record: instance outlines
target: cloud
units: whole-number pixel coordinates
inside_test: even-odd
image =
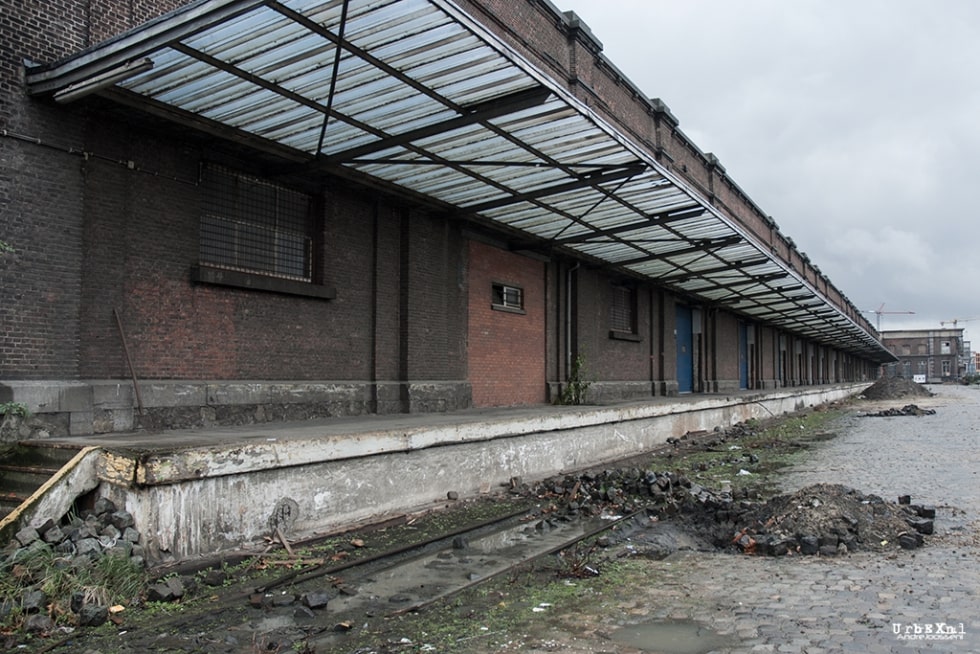
[[[836,260],[843,262],[858,274],[872,273],[883,266],[890,267],[897,261],[903,262],[900,268],[905,278],[927,272],[929,268],[928,262],[936,260],[929,244],[921,241],[916,234],[888,227],[874,231],[859,227],[844,230],[831,235],[826,245],[829,252],[833,252]]]

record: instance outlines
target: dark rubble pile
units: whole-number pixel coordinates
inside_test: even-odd
[[[0,552],[0,574],[19,576],[26,560],[39,556],[53,555],[61,565],[76,571],[91,566],[100,558],[111,556],[124,558],[134,565],[141,568],[145,566],[140,532],[135,528],[133,515],[119,509],[108,499],[102,498],[97,501],[93,510],[56,522],[50,519],[36,527],[26,527],[17,532],[14,537]],[[25,617],[24,630],[33,633],[50,633],[56,627],[48,608],[51,600],[43,588],[45,584],[43,579],[20,578],[24,588],[19,597],[0,597],[0,620],[5,620],[14,606],[19,606]],[[97,626],[105,622],[109,615],[108,607],[101,604],[82,587],[71,596],[70,607],[80,626]]]
[[[732,539],[732,545],[747,553],[779,555],[791,553],[833,555],[859,549],[881,550],[894,547],[896,543],[904,549],[913,549],[923,544],[923,535],[933,534],[934,507],[891,503],[875,495],[865,494],[842,485],[816,484],[790,494],[777,496],[744,512],[738,519],[742,527]]]
[[[48,550],[74,561],[74,565],[84,565],[102,556],[118,556],[128,558],[134,565],[144,567],[143,547],[139,544],[141,536],[135,527],[133,515],[126,511],[121,511],[108,499],[102,498],[97,501],[94,508],[70,519],[67,524],[60,524],[50,519],[37,527],[27,527],[19,531],[0,553],[0,565],[12,565],[22,558],[40,550]]]
[[[882,377],[862,392],[864,398],[870,400],[887,400],[900,399],[908,397],[930,397],[934,394],[924,386],[908,379],[893,377]]]
[[[899,408],[890,408],[879,411],[862,414],[862,417],[899,417],[912,416],[935,415],[936,411],[932,409],[924,409],[914,404],[909,404]]]
[[[643,508],[650,508],[671,515],[684,512],[700,502],[712,504],[721,501],[721,495],[695,483],[685,475],[678,472],[657,472],[635,467],[586,472],[549,478],[532,486],[525,485],[519,477],[510,481],[511,492],[521,495],[531,495],[554,504],[549,508],[569,515],[589,517],[612,513],[631,513]],[[738,423],[722,431],[708,432],[693,432],[667,439],[665,447],[674,452],[718,447],[732,440],[755,434],[759,428],[747,423]],[[751,461],[753,455],[746,451],[740,455]]]
[[[702,486],[679,472],[658,472],[634,468],[614,469],[550,478],[531,487],[513,484],[515,493],[531,495],[545,502],[543,513],[553,518],[582,518],[631,514],[644,510],[661,518],[707,513],[714,514],[715,510],[730,511],[733,501],[732,496]]]
[[[897,547],[912,549],[923,545],[923,535],[933,532],[934,508],[892,503],[841,485],[818,484],[789,495],[781,495],[764,502],[749,497],[750,490],[742,489],[737,496],[701,486],[680,473],[644,471],[634,468],[569,475],[550,479],[524,491],[548,502],[545,511],[549,520],[579,517],[615,516],[644,511],[661,522],[668,521],[677,525],[699,541],[721,549],[759,555],[836,555],[861,549],[882,550]]]

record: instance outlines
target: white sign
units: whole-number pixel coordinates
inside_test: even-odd
[[[892,623],[892,631],[898,640],[923,641],[927,640],[934,641],[964,640],[965,631],[963,623],[953,624],[939,622],[937,623]]]

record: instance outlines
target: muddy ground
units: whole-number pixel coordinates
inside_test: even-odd
[[[729,431],[684,435],[649,456],[625,462],[620,466],[559,477],[528,486],[519,480],[490,499],[447,503],[445,510],[422,516],[406,516],[381,527],[285,547],[273,540],[264,554],[231,558],[210,569],[167,571],[166,577],[181,590],[181,598],[155,602],[140,597],[101,627],[33,636],[8,634],[5,645],[24,651],[105,654],[136,652],[195,652],[247,654],[262,652],[352,653],[419,652],[566,651],[568,644],[526,635],[555,605],[589,607],[589,598],[636,592],[645,585],[644,561],[666,561],[680,553],[760,558],[846,557],[861,550],[887,557],[928,544],[930,527],[912,525],[912,520],[929,521],[930,507],[883,498],[846,485],[814,483],[792,492],[777,492],[780,470],[806,460],[812,450],[832,439],[854,415],[908,399],[910,390],[890,382],[886,390],[870,388],[875,404],[860,400],[761,423],[738,425]],[[523,511],[525,528],[541,532],[575,521],[615,521],[615,527],[579,542],[558,555],[543,556],[487,580],[478,579],[432,604],[406,594],[378,596],[347,613],[334,610],[338,598],[359,593],[359,580],[347,579],[343,567],[349,562]],[[452,542],[442,562],[450,570],[478,558],[466,542]],[[603,651],[644,651],[619,644]]]

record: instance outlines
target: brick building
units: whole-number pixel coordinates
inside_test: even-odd
[[[15,249],[0,258],[0,400],[25,401],[53,433],[102,433],[147,424],[168,427],[374,413],[419,412],[551,402],[558,398],[576,361],[583,362],[591,402],[689,393],[715,393],[864,380],[892,357],[861,313],[736,184],[718,160],[689,141],[666,105],[643,94],[603,56],[601,43],[577,17],[541,0],[399,0],[388,2],[309,0],[131,0],[24,0],[7,7],[0,23],[0,239]]]
[[[888,366],[894,375],[924,383],[938,383],[956,381],[969,372],[969,345],[963,341],[964,328],[960,328],[945,329],[891,330],[881,332],[884,345],[894,354],[898,361]]]

